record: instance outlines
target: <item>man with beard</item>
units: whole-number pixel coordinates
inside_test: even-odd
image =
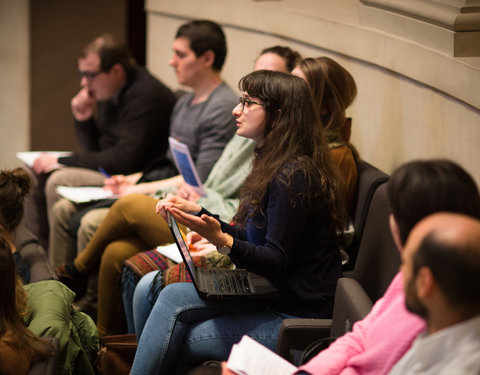
[[[423,219],[411,232],[402,256],[402,272],[404,276],[405,303],[408,310],[422,317],[426,322],[427,327],[414,342],[411,348],[392,370],[391,374],[480,374],[480,281],[478,276],[480,272],[480,221],[463,215],[446,213],[438,213]]]

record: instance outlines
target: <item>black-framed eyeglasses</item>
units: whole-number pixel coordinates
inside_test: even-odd
[[[265,106],[265,104],[253,101],[244,97],[239,97],[239,102],[242,106],[242,112],[244,111],[245,105],[248,107],[252,104],[256,104],[261,106]]]
[[[88,71],[83,71],[79,70],[78,73],[80,77],[81,78],[85,77],[88,80],[92,80],[99,74],[103,72],[102,70],[94,72]]]

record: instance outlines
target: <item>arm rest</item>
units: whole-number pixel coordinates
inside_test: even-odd
[[[292,350],[303,350],[311,343],[321,338],[330,337],[331,319],[285,319],[282,323],[277,342],[276,353],[288,360],[291,361],[291,354]]]
[[[339,337],[343,335],[347,332],[351,331],[353,324],[359,320],[363,319],[370,311],[373,305],[372,301],[368,296],[363,288],[355,279],[349,278],[340,278],[337,282],[334,307],[333,312],[331,332],[331,336],[335,337]]]

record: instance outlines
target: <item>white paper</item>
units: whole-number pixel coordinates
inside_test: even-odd
[[[227,366],[230,370],[242,375],[291,375],[298,370],[296,367],[261,344],[249,337],[244,335],[239,343],[234,345],[228,359]]]
[[[84,186],[78,187],[62,186],[58,186],[56,189],[57,193],[63,197],[75,203],[83,203],[101,200],[104,199],[117,198],[118,196],[113,194],[110,190],[106,190],[102,187],[94,187]]]
[[[177,263],[181,263],[183,260],[180,254],[180,252],[175,242],[173,244],[162,246],[157,246],[156,251],[172,260]]]
[[[59,157],[68,156],[72,155],[72,152],[66,151],[27,151],[23,152],[17,152],[16,155],[18,159],[19,159],[31,168],[32,167],[35,160],[37,158],[41,155],[47,155]]]
[[[175,163],[185,182],[192,186],[195,191],[202,196],[207,196],[197,172],[187,145],[178,141],[171,137],[169,138],[170,149],[174,159]]]

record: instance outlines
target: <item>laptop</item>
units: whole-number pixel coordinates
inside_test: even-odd
[[[198,268],[194,265],[185,237],[182,232],[173,216],[168,213],[168,223],[171,231],[186,267],[187,272],[189,272],[193,283],[201,299],[244,298],[276,298],[279,294],[279,290],[274,287],[267,278],[255,274],[243,269]]]

